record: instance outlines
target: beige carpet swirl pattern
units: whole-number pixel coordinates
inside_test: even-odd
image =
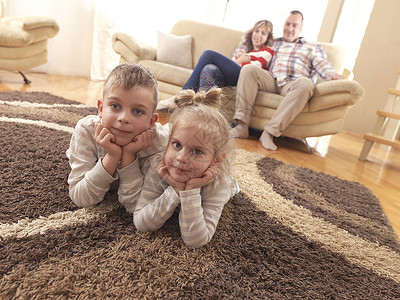
[[[108,193],[104,201],[96,207],[77,209],[69,199],[67,181],[69,166],[65,154],[74,125],[84,115],[97,113],[97,109],[46,93],[0,92],[0,299],[248,299],[291,299],[295,298],[330,299],[400,299],[400,247],[395,234],[383,212],[378,200],[370,190],[360,184],[285,163],[242,150],[236,150],[232,157],[232,172],[239,182],[241,192],[230,200],[225,208],[213,240],[201,249],[188,249],[180,239],[178,220],[176,214],[157,232],[144,234],[136,232],[131,216],[120,206],[114,193]]]

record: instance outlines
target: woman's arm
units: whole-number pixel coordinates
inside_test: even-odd
[[[244,63],[243,62],[242,66],[250,63],[253,64],[257,65],[266,70],[269,62],[270,62],[275,51],[268,47],[263,47],[263,48],[259,50],[255,50],[251,51],[248,53],[252,61]]]

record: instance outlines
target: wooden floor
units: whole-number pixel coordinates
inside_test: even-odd
[[[309,154],[292,147],[282,146],[276,151],[269,151],[261,147],[255,135],[245,140],[236,140],[237,147],[258,153],[278,160],[330,174],[346,180],[357,181],[371,189],[380,200],[384,211],[390,221],[399,238],[400,236],[400,151],[379,145],[374,146],[366,162],[360,162],[358,158],[364,141],[360,135],[344,131],[336,135],[308,139],[308,144],[313,147],[313,152]],[[33,82],[29,85],[25,85],[20,75],[14,72],[0,71],[0,91],[43,91],[91,105],[96,105],[98,98],[102,96],[103,81],[91,81],[87,78],[79,77],[68,77],[26,72],[27,77]],[[160,121],[165,122],[166,116],[161,114]]]

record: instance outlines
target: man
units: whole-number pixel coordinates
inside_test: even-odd
[[[275,53],[268,71],[252,65],[244,66],[241,70],[237,86],[236,109],[234,118],[237,122],[237,126],[231,130],[231,136],[239,138],[247,138],[249,134],[248,127],[254,103],[258,90],[280,94],[284,97],[271,119],[265,126],[262,134],[259,140],[264,148],[275,151],[277,147],[273,141],[273,137],[279,137],[292,121],[303,109],[308,100],[312,97],[314,90],[314,84],[313,80],[317,74],[324,80],[344,79],[341,75],[336,73],[331,65],[327,62],[326,54],[320,44],[307,42],[299,35],[302,29],[303,21],[303,14],[298,11],[291,11],[283,26],[283,37],[276,39],[272,47]]]

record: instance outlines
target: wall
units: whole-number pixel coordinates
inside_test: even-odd
[[[350,131],[362,134],[371,131],[375,123],[376,117],[376,110],[384,108],[388,98],[387,89],[396,87],[398,79],[398,71],[400,67],[400,1],[396,0],[376,0],[370,18],[354,68],[354,80],[358,81],[364,88],[365,93],[361,101],[351,109],[345,119],[345,124],[344,129]]]
[[[344,0],[329,0],[327,6],[322,24],[319,32],[317,41],[322,42],[332,42],[335,32],[336,26],[340,17],[341,10],[343,6]]]
[[[60,30],[57,36],[49,40],[48,48],[49,58],[47,63],[34,69],[34,70],[41,71],[51,74],[60,74],[74,76],[89,76],[90,72],[91,58],[93,39],[94,0],[63,0],[59,1],[51,0],[9,0],[5,2],[5,16],[29,16],[33,15],[42,16],[46,16],[55,19],[60,26]]]

